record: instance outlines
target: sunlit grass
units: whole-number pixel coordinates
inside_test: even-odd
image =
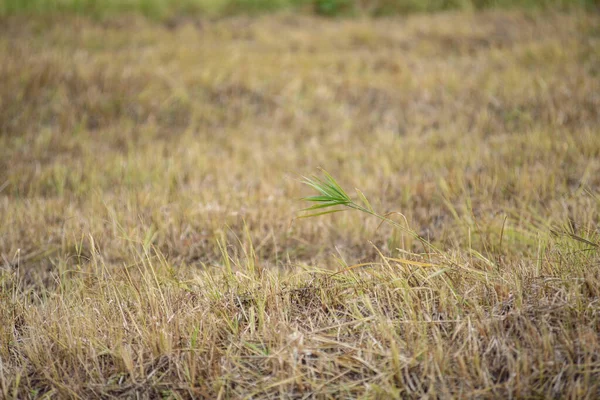
[[[600,168],[597,14],[487,12],[380,19],[330,20],[286,15],[222,19],[184,18],[161,23],[129,15],[99,20],[68,16],[2,18],[0,44],[0,398],[595,398],[599,388]]]

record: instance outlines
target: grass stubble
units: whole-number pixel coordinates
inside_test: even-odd
[[[270,16],[185,21],[172,27],[131,16],[100,21],[77,17],[3,17],[0,26],[0,395],[4,398],[597,398],[600,394],[600,124],[598,15],[589,13],[526,13],[498,11],[474,14],[455,13],[376,20],[319,20],[308,17]],[[363,210],[296,220],[302,197],[317,189],[311,204]],[[332,174],[302,182],[298,175],[309,175],[320,166]],[[353,197],[341,188],[354,186],[361,188]]]

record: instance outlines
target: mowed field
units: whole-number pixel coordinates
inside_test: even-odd
[[[500,11],[331,20],[286,14],[212,20],[194,17],[152,21],[136,16],[114,16],[103,20],[72,16],[2,17],[0,25],[0,398],[184,398],[322,398],[600,398],[600,15],[576,10],[567,13]],[[326,169],[359,204],[364,193],[374,210],[390,222],[356,210],[298,220],[315,189],[302,183],[302,176],[323,176]]]

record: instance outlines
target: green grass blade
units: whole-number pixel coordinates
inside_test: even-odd
[[[335,210],[330,210],[312,214],[304,215],[298,217],[296,217],[300,219],[314,217],[329,214],[340,212],[347,211],[346,209],[333,209]]]
[[[355,189],[360,199],[368,210],[373,213],[375,212],[369,201],[367,199],[363,192],[357,188]]]

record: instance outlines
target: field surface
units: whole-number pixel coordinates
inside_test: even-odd
[[[288,398],[292,399],[377,398],[600,398],[600,15],[576,11],[500,11],[328,20],[309,16],[275,15],[218,19],[179,17],[157,21],[130,15],[98,19],[74,16],[0,17],[0,398],[142,398]],[[299,199],[318,194],[301,176],[325,176],[328,171],[355,202],[376,215],[356,210],[297,220],[301,209],[312,205]]]

